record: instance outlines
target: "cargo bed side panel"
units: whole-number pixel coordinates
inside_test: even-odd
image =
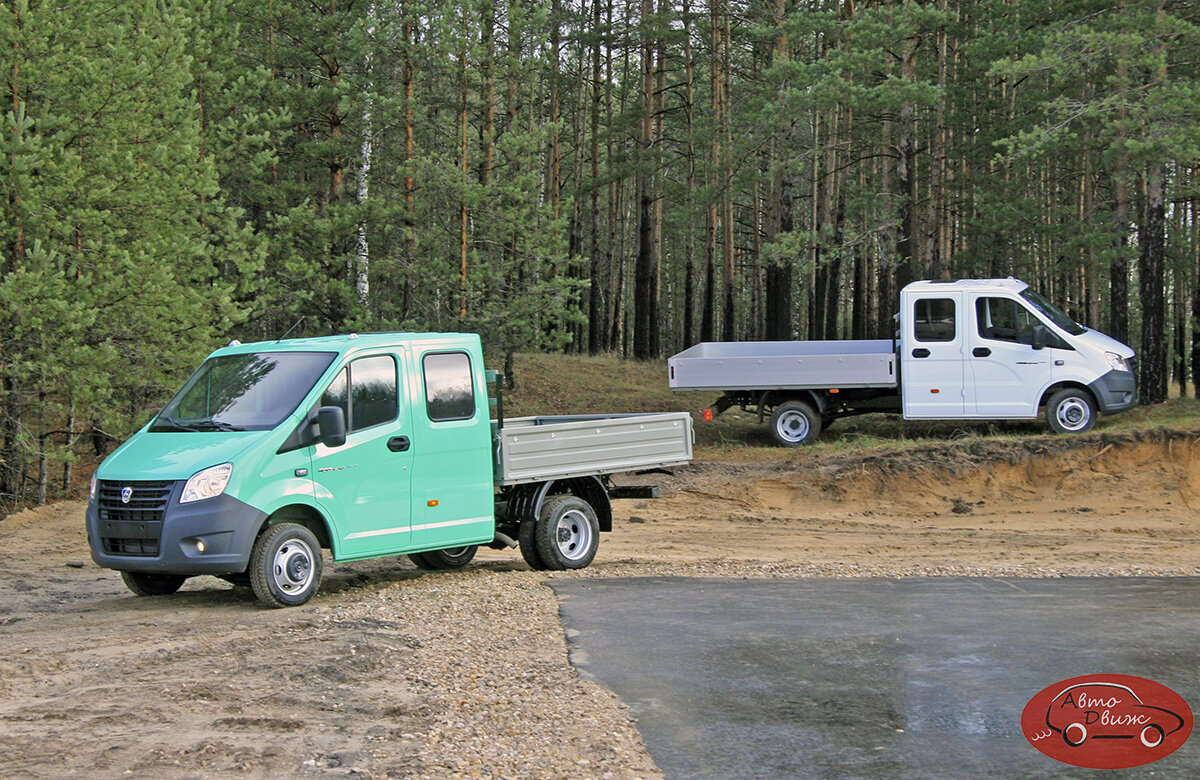
[[[617,473],[677,465],[688,462],[692,456],[692,420],[688,413],[663,413],[643,415],[537,417],[506,419],[503,428],[497,431],[496,481],[506,485],[592,475]]]
[[[669,385],[674,390],[711,390],[806,389],[896,387],[895,356],[891,340],[861,340],[854,341],[719,342],[699,344],[669,359]]]

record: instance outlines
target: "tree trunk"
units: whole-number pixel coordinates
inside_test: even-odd
[[[1140,398],[1143,405],[1160,403],[1166,400],[1168,388],[1165,295],[1165,201],[1163,168],[1153,164],[1146,172],[1145,187],[1146,194],[1144,216],[1139,227],[1139,289],[1142,306],[1142,331],[1139,361],[1140,376],[1139,387]]]
[[[653,0],[643,0],[640,19],[642,42],[639,149],[637,181],[638,227],[634,274],[634,330],[632,335],[633,357],[644,360],[655,357],[652,331],[660,326],[655,308],[656,292],[656,265],[654,233],[653,137],[655,100],[654,43],[650,27],[654,13]]]

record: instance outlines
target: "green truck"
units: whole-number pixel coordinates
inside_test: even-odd
[[[259,601],[271,606],[303,605],[318,591],[324,548],[336,562],[405,554],[423,569],[456,569],[468,564],[479,546],[518,547],[534,570],[582,569],[594,560],[601,532],[612,529],[611,499],[655,497],[653,486],[614,486],[611,475],[660,469],[689,462],[692,455],[692,418],[686,413],[556,416],[503,419],[502,378],[484,370],[480,338],[474,334],[386,333],[228,345],[212,353],[157,416],[102,462],[92,480],[86,523],[92,558],[98,565],[120,571],[127,587],[137,595],[173,594],[191,575],[212,575],[252,588]],[[492,419],[488,384],[496,388],[498,419]]]

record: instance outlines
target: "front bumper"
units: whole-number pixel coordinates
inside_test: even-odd
[[[1101,413],[1107,415],[1130,409],[1139,402],[1136,375],[1136,369],[1128,371],[1111,371],[1103,375],[1089,385]]]
[[[184,505],[177,502],[185,482],[151,483],[101,481],[96,496],[89,504],[86,516],[88,539],[93,561],[102,567],[133,572],[181,574],[232,574],[247,570],[252,545],[266,518],[265,514],[226,494]],[[132,498],[122,503],[118,497],[125,487],[131,488]]]

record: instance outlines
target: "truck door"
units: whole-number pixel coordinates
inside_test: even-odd
[[[338,559],[375,555],[407,548],[411,535],[411,470],[413,461],[410,416],[403,407],[399,368],[404,353],[397,349],[388,353],[357,358],[342,369],[323,394],[320,406],[340,406],[346,415],[347,431],[346,444],[336,447],[315,444],[312,474],[318,502],[331,520],[339,537]]]
[[[902,324],[902,369],[901,373],[903,412],[905,419],[964,417],[964,364],[962,352],[965,343],[963,310],[964,294],[960,291],[933,291],[905,296]]]
[[[1020,302],[1011,297],[975,296],[968,361],[974,399],[974,409],[980,416],[994,418],[1028,418],[1037,416],[1040,395],[1051,379],[1051,354],[1049,349],[1036,350],[1032,348],[1033,326],[1041,323],[1037,316]]]
[[[423,350],[414,350],[411,378],[414,401],[412,415],[420,443],[414,466],[414,518],[412,546],[419,549],[440,549],[490,542],[494,537],[494,477],[491,426],[482,362],[478,353],[448,345],[433,345]]]

